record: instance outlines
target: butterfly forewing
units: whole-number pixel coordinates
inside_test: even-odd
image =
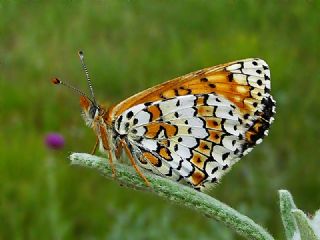
[[[209,186],[218,181],[227,170],[245,154],[251,150],[267,134],[267,130],[272,122],[275,104],[270,94],[270,73],[268,65],[261,59],[247,59],[205,69],[180,77],[139,93],[116,106],[112,113],[115,119],[114,126],[115,131],[122,136],[126,136],[126,140],[137,162],[143,167],[157,174],[171,178],[177,181],[184,181],[199,189]]]

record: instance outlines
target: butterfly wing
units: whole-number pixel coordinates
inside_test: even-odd
[[[198,71],[167,82],[138,94],[117,105],[112,112],[115,118],[115,131],[121,135],[126,135],[126,140],[133,153],[142,166],[156,173],[170,177],[176,180],[182,179],[191,184],[196,188],[202,188],[218,181],[227,170],[244,155],[250,151],[255,145],[261,142],[273,119],[275,105],[270,93],[270,73],[268,65],[261,59],[247,59]]]

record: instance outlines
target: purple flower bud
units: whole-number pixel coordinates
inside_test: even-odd
[[[46,135],[45,140],[45,144],[46,144],[48,148],[57,150],[63,148],[64,144],[64,139],[62,135],[55,133],[50,133]]]

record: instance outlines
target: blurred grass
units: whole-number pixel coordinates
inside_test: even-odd
[[[49,83],[51,77],[58,76],[86,90],[84,76],[76,53],[80,49],[84,50],[98,100],[109,104],[117,102],[139,91],[177,76],[208,66],[248,57],[261,57],[269,63],[272,75],[272,92],[277,102],[277,116],[268,138],[250,154],[237,164],[212,194],[216,197],[251,217],[280,239],[284,237],[278,208],[277,189],[284,188],[291,191],[298,206],[312,213],[320,204],[319,145],[320,92],[319,53],[319,1],[156,1],[152,2],[146,1],[18,1],[0,1],[0,157],[0,239],[196,239],[239,239],[217,225],[187,209],[181,208],[149,194],[124,189],[89,170],[70,167],[67,158],[70,151],[90,152],[95,140],[93,132],[85,126],[79,114],[78,97],[66,89],[57,89]],[[50,131],[60,132],[66,137],[66,145],[64,151],[53,153],[45,149],[43,142],[44,135]],[[53,165],[48,165],[48,158],[54,158]]]

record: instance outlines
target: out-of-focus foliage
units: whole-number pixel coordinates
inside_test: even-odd
[[[311,212],[319,208],[320,196],[320,177],[318,173],[320,156],[319,139],[320,100],[319,45],[320,40],[319,1],[144,1],[140,0],[124,1],[23,1],[0,1],[0,202],[0,239],[59,239],[98,239],[112,236],[116,239],[149,239],[166,234],[166,239],[195,239],[196,235],[204,239],[237,239],[225,229],[192,211],[171,204],[152,195],[122,188],[89,170],[70,167],[67,158],[70,151],[90,152],[95,140],[93,132],[84,125],[79,113],[78,96],[66,89],[54,87],[50,83],[50,77],[58,76],[87,91],[83,73],[76,52],[81,49],[85,52],[97,98],[106,104],[116,103],[137,92],[174,77],[205,67],[247,57],[261,57],[270,64],[272,79],[272,93],[277,101],[277,115],[269,135],[263,143],[236,165],[212,194],[267,228],[274,236],[284,238],[277,200],[277,189],[288,189],[295,197],[296,203]],[[66,142],[63,151],[51,152],[43,145],[44,137],[49,132],[58,132],[64,135]]]

